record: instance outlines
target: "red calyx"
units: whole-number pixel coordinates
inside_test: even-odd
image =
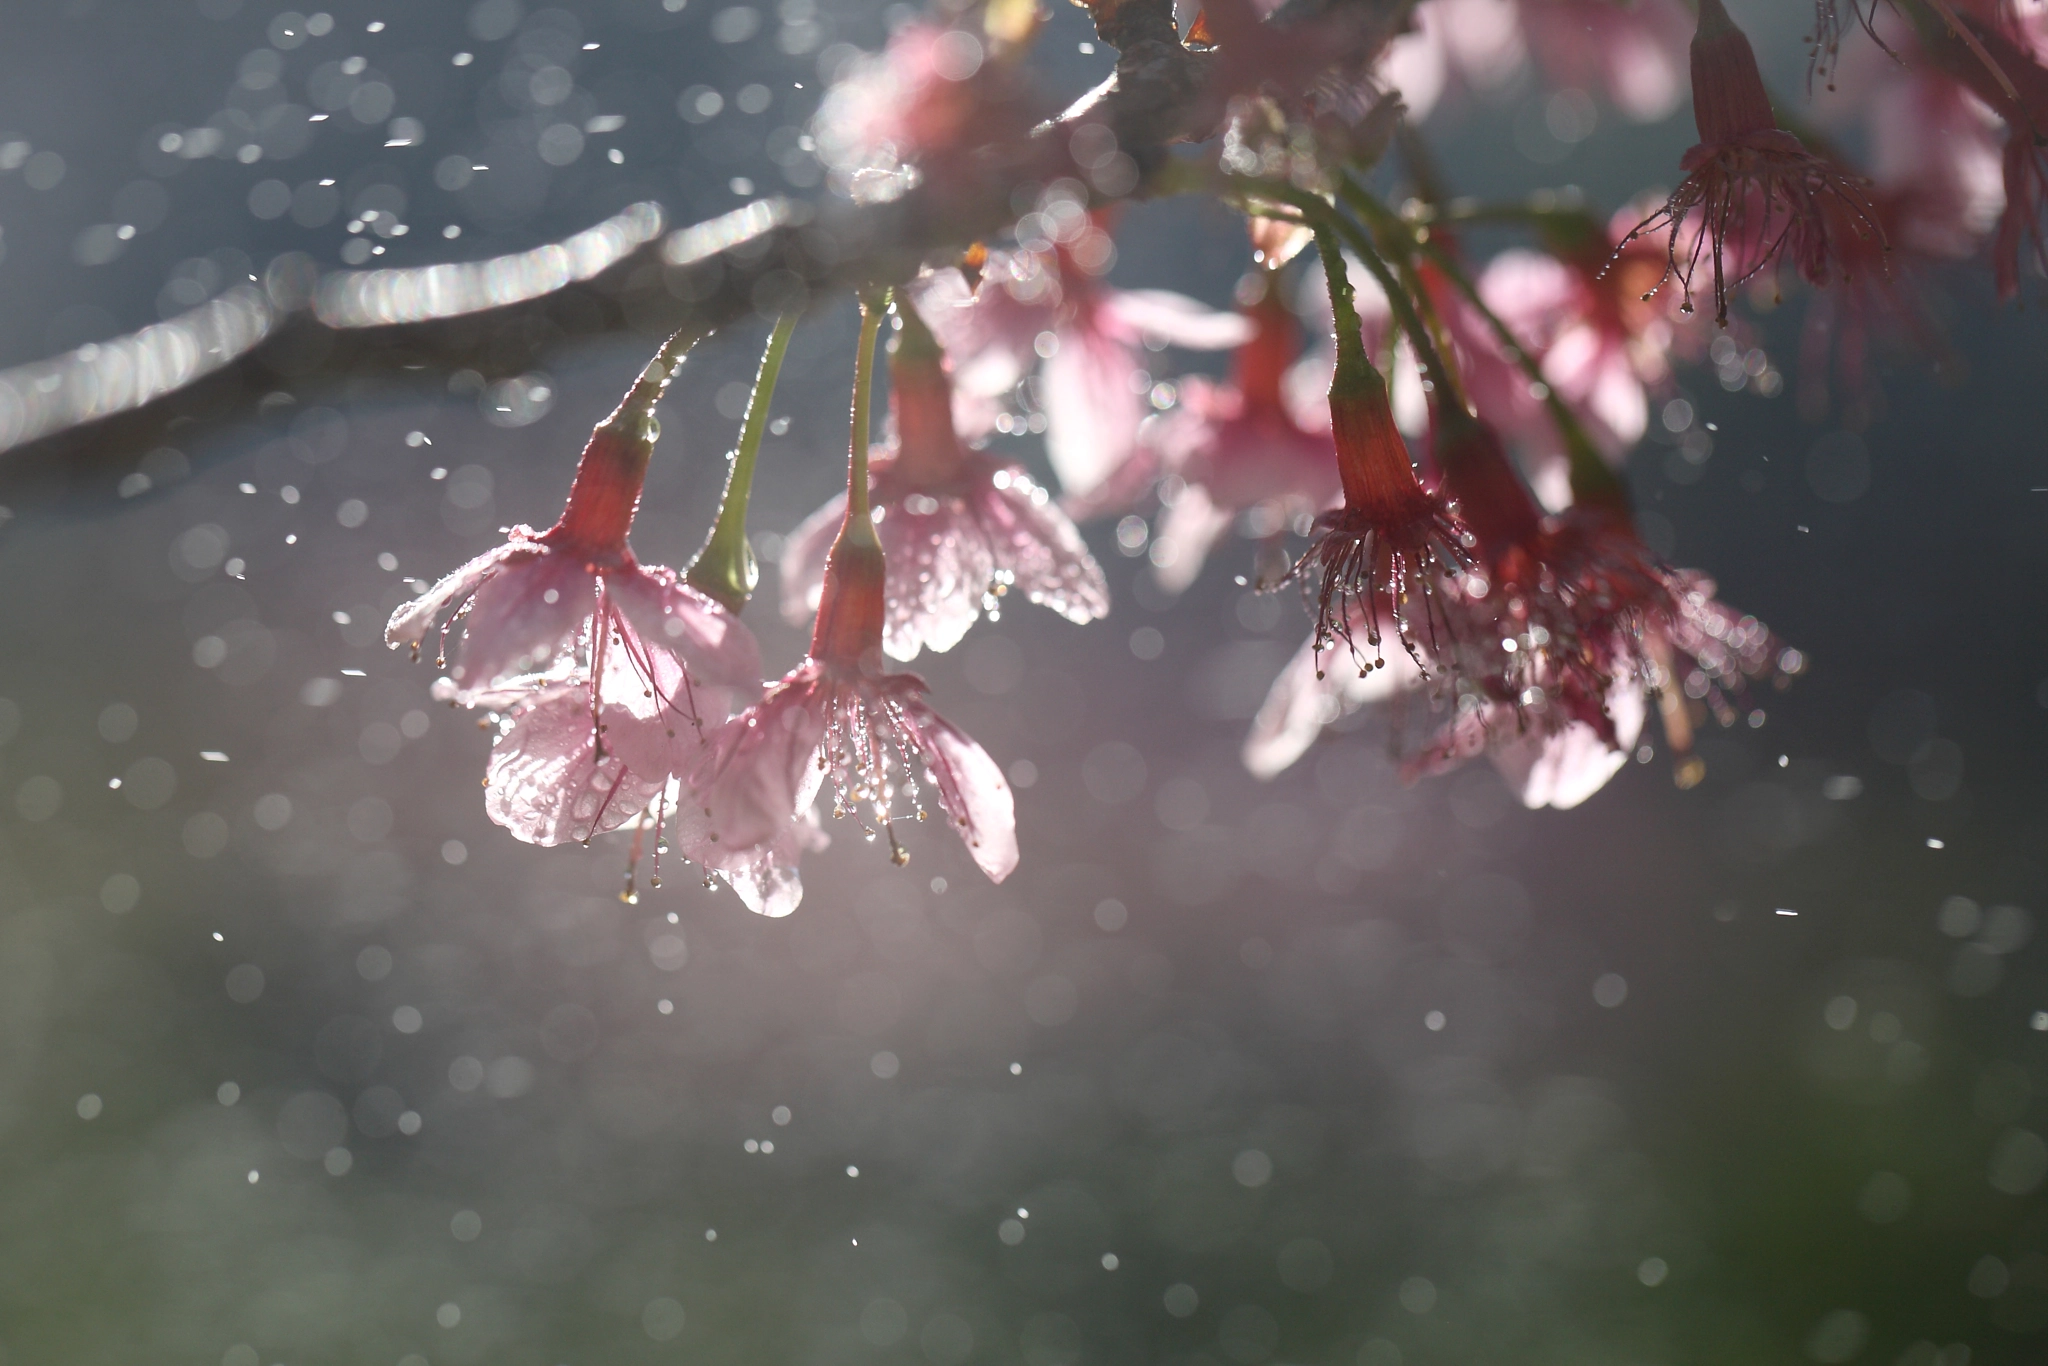
[[[1751,135],[1779,127],[1750,42],[1727,13],[1720,0],[1699,0],[1699,22],[1690,52],[1695,119],[1702,145],[1715,147],[1731,145]]]
[[[849,516],[828,555],[810,649],[812,659],[859,665],[879,663],[885,611],[885,558],[867,515]]]
[[[1485,424],[1469,418],[1444,424],[1438,429],[1437,462],[1443,471],[1446,491],[1457,501],[1461,519],[1479,539],[1479,553],[1493,565],[1516,550],[1533,544],[1540,530],[1541,512],[1505,453],[1497,435]]]
[[[892,402],[898,445],[892,464],[895,474],[917,487],[937,488],[950,484],[959,474],[965,459],[952,416],[950,382],[934,352],[929,358],[913,354],[907,346],[891,358]]]
[[[1261,280],[1262,293],[1241,311],[1257,328],[1250,340],[1237,350],[1233,359],[1233,379],[1249,410],[1284,411],[1283,384],[1285,374],[1300,353],[1299,330],[1293,315],[1280,298],[1277,286],[1271,279]]]
[[[595,428],[581,456],[563,514],[542,539],[593,558],[630,559],[627,536],[636,512],[653,446],[652,438],[637,436],[621,413],[615,413]]]

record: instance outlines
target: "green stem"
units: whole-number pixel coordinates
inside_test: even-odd
[[[871,396],[874,378],[874,356],[881,321],[886,310],[889,293],[885,290],[877,294],[862,293],[860,297],[861,325],[852,398],[847,530],[865,529],[865,539],[875,541],[870,508],[869,463]]]
[[[1437,406],[1447,420],[1470,419],[1470,410],[1457,383],[1408,292],[1388,266],[1368,233],[1321,197],[1280,182],[1247,179],[1240,182],[1253,198],[1277,201],[1295,208],[1322,236],[1326,230],[1339,236],[1358,256],[1380,284],[1387,297],[1397,326],[1409,336],[1418,360],[1440,397]]]
[[[1435,335],[1421,313],[1411,289],[1419,293],[1419,286],[1399,279],[1388,264],[1372,237],[1362,228],[1340,216],[1333,216],[1336,228],[1378,282],[1387,297],[1398,327],[1408,336],[1420,364],[1440,396],[1435,406],[1443,419],[1452,423],[1471,419],[1471,411],[1461,387],[1440,349]]]
[[[706,542],[684,576],[688,583],[735,613],[742,611],[759,581],[758,566],[746,532],[751,486],[782,362],[799,313],[793,309],[778,318],[765,347],[735,452],[732,457],[718,516]]]
[[[1356,310],[1354,291],[1337,237],[1325,226],[1319,224],[1314,231],[1314,239],[1324,271],[1333,314],[1336,352],[1336,373],[1341,374],[1361,366],[1370,369],[1370,362],[1363,351],[1362,322]]]

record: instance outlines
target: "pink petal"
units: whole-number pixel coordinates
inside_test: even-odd
[[[989,542],[960,493],[944,493],[932,498],[931,512],[910,512],[902,499],[891,499],[877,531],[886,557],[884,652],[906,662],[927,647],[938,653],[953,649],[981,615],[984,596],[998,567],[991,554]]]
[[[927,766],[928,776],[937,789],[940,805],[963,840],[972,859],[992,881],[1001,883],[1019,862],[1013,794],[999,767],[977,743],[939,716],[916,694],[900,696],[903,713]]]
[[[1154,546],[1155,576],[1162,590],[1178,596],[1195,582],[1215,541],[1228,530],[1234,517],[1230,510],[1217,507],[1202,484],[1190,484],[1166,510]],[[1171,553],[1162,559],[1161,545]]]
[[[1068,329],[1060,334],[1060,347],[1045,364],[1042,375],[1044,408],[1049,419],[1046,450],[1065,494],[1086,497],[1130,459],[1147,405],[1132,388],[1139,361],[1129,345],[1095,330]]]
[[[549,551],[513,561],[478,586],[462,619],[463,644],[450,675],[467,688],[477,688],[542,667],[570,640],[595,609],[596,577],[589,567],[559,552]]]
[[[825,729],[822,688],[816,666],[806,662],[751,707],[729,720],[707,738],[705,751],[688,776],[692,808],[702,816],[701,837],[689,840],[685,854],[712,869],[740,868],[754,852],[775,847],[792,837],[792,828],[813,803],[825,775],[816,760]]]
[[[994,471],[989,485],[976,484],[974,509],[994,567],[1013,576],[1012,588],[1032,603],[1049,608],[1077,625],[1106,616],[1110,606],[1106,579],[1071,519],[1022,471],[1010,468]]]
[[[1294,764],[1308,750],[1328,723],[1422,682],[1420,671],[1404,651],[1389,649],[1385,666],[1362,678],[1341,651],[1324,653],[1320,661],[1324,676],[1318,677],[1319,662],[1311,640],[1305,642],[1276,678],[1256,716],[1242,750],[1243,763],[1254,776],[1268,781]]]
[[[486,774],[486,810],[489,817],[523,841],[545,846],[582,841],[622,825],[644,810],[666,783],[665,773],[650,778],[634,773],[616,752],[599,759],[593,737],[588,688],[559,684],[543,692],[518,715],[493,748]]]
[[[1646,709],[1640,685],[1623,681],[1610,690],[1607,702],[1608,714],[1615,728],[1617,745],[1610,746],[1590,725],[1576,719],[1552,734],[1531,734],[1495,751],[1492,761],[1527,808],[1571,809],[1583,803],[1603,787],[1627,762],[1628,756],[1642,730]]]
[[[1104,316],[1103,331],[1131,340],[1149,337],[1191,349],[1222,350],[1244,345],[1254,333],[1254,325],[1240,313],[1216,311],[1186,296],[1166,290],[1113,290],[1104,292],[1100,304]]]
[[[443,615],[516,556],[544,553],[540,548],[523,541],[511,541],[499,545],[466,563],[440,580],[424,594],[394,610],[384,633],[387,646],[395,649],[402,645],[419,647]]]
[[[759,647],[752,633],[727,609],[681,581],[674,571],[663,567],[646,567],[615,573],[608,577],[608,590],[644,638],[666,648],[681,659],[696,684],[737,693],[749,701],[760,694],[762,680]]]

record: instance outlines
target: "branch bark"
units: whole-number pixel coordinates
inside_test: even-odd
[[[1169,0],[1101,0],[1092,12],[1100,35],[1120,51],[1114,75],[990,166],[973,186],[921,184],[894,201],[859,205],[831,195],[754,214],[760,227],[697,234],[713,245],[674,260],[679,233],[643,246],[597,276],[539,299],[484,313],[382,326],[331,327],[306,310],[292,313],[259,347],[200,380],[127,412],[98,416],[0,453],[0,492],[13,499],[50,494],[53,483],[74,484],[78,471],[126,464],[135,452],[213,423],[281,387],[303,394],[369,375],[424,368],[445,373],[468,367],[500,375],[528,367],[573,337],[622,329],[670,332],[689,325],[706,331],[754,316],[768,318],[840,290],[907,278],[930,258],[1000,233],[1015,216],[1008,197],[1017,183],[1089,178],[1068,149],[1072,132],[1086,122],[1106,126],[1139,168],[1138,195],[1177,143],[1208,138],[1221,92],[1206,87],[1217,58],[1180,44]],[[1331,53],[1331,64],[1367,61],[1415,0],[1292,0],[1270,22],[1283,27],[1343,11],[1359,21],[1347,27],[1360,51]]]

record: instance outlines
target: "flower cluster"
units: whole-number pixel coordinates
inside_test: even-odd
[[[1943,354],[1926,296],[1935,266],[1985,254],[2005,296],[2043,266],[2048,183],[2048,10],[2011,0],[1817,0],[1810,39],[1821,124],[1869,118],[1870,175],[1772,101],[1750,42],[1719,0],[1442,0],[1306,17],[1253,0],[1211,0],[1181,36],[1164,8],[1099,0],[1098,31],[1128,46],[1117,84],[1169,69],[1180,137],[1221,133],[1193,158],[1132,144],[1162,108],[1098,117],[1089,100],[1052,121],[1024,62],[1037,10],[1003,2],[900,25],[882,56],[844,63],[810,131],[845,200],[928,214],[948,251],[842,272],[895,285],[863,296],[846,488],[783,541],[780,608],[811,634],[803,660],[768,684],[741,613],[755,582],[744,529],[748,489],[790,316],[770,338],[717,526],[686,573],[639,563],[626,541],[656,436],[653,411],[684,347],[666,347],[585,447],[562,517],[544,532],[524,526],[392,616],[388,637],[445,663],[440,696],[496,718],[485,805],[495,821],[534,844],[580,841],[634,823],[771,915],[796,907],[801,858],[828,838],[818,805],[907,860],[899,826],[943,819],[991,880],[1018,862],[1014,798],[996,761],[933,709],[924,682],[892,664],[950,649],[1016,599],[1086,624],[1110,611],[1108,584],[1075,520],[1110,518],[1168,596],[1191,588],[1234,529],[1259,544],[1251,580],[1304,598],[1307,639],[1273,685],[1243,747],[1249,769],[1273,777],[1347,712],[1395,700],[1403,771],[1416,779],[1485,755],[1530,806],[1574,807],[1640,755],[1654,715],[1682,787],[1700,780],[1696,728],[1764,724],[1755,693],[1790,682],[1807,661],[1757,620],[1721,603],[1707,574],[1666,564],[1638,531],[1619,467],[1652,434],[1703,460],[1711,443],[1679,385],[1680,368],[1712,356],[1723,387],[1774,394],[1781,381],[1741,306],[1809,292],[1802,401],[1823,408],[1839,375],[1852,422],[1868,419],[1870,347],[1890,338]],[[1690,84],[1698,142],[1677,159],[1677,188],[1608,217],[1565,192],[1488,205],[1449,194],[1413,120],[1456,85],[1500,86],[1532,63],[1556,88],[1540,135],[1561,146],[1591,134],[1600,94],[1633,119],[1663,118]],[[1228,311],[1167,291],[1117,288],[1114,201],[1145,188],[1208,191],[1246,216],[1254,264]],[[868,408],[886,295],[892,300],[887,431],[871,458]],[[1231,352],[1228,376],[1172,375],[1170,349]],[[1390,146],[1412,183],[1400,204],[1369,189]],[[1524,236],[1482,263],[1468,256],[1479,223]],[[854,250],[818,234],[803,249]]]

